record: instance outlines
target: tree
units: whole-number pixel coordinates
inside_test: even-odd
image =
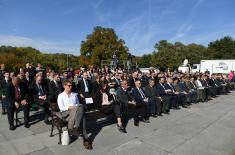
[[[223,38],[209,43],[208,48],[209,57],[213,59],[228,59],[235,58],[235,41],[233,40],[234,39],[228,36],[226,36]]]
[[[102,60],[107,60],[111,59],[114,52],[118,58],[122,60],[127,58],[128,49],[125,45],[125,41],[121,39],[119,39],[115,32],[112,28],[104,28],[97,26],[99,27],[95,27],[93,33],[89,35],[87,35],[86,41],[82,41],[81,45],[80,54],[81,55],[80,59],[80,63],[84,65],[84,64],[88,65],[90,64],[100,66]]]

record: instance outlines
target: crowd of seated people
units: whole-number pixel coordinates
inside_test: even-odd
[[[78,136],[82,133],[84,140],[84,147],[91,150],[93,145],[89,142],[86,129],[86,112],[90,110],[96,109],[106,114],[112,114],[115,116],[118,130],[123,133],[127,133],[125,127],[125,123],[129,112],[131,111],[134,121],[134,125],[138,127],[140,121],[146,123],[150,123],[150,117],[156,118],[165,115],[169,115],[171,110],[178,110],[182,108],[190,108],[191,105],[212,100],[219,95],[227,94],[234,89],[234,74],[232,71],[228,76],[221,74],[197,73],[191,74],[176,72],[162,72],[158,70],[151,70],[147,73],[143,73],[136,69],[130,73],[120,68],[113,70],[106,66],[103,68],[94,68],[92,65],[87,68],[80,68],[75,70],[68,68],[61,72],[56,72],[48,67],[45,70],[40,63],[36,68],[32,64],[27,63],[25,68],[20,69],[17,73],[7,71],[4,64],[1,65],[0,74],[0,85],[2,104],[2,114],[7,116],[10,130],[15,130],[14,119],[14,112],[21,107],[24,112],[24,127],[30,128],[30,108],[33,103],[43,107],[45,115],[44,120],[45,124],[50,124],[50,103],[57,103],[63,118],[68,121],[68,128],[71,134]]]

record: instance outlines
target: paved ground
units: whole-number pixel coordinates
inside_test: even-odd
[[[68,146],[62,146],[57,144],[58,140],[58,135],[53,137],[49,137],[50,126],[44,125],[44,122],[37,122],[28,129],[19,126],[15,131],[9,131],[6,116],[0,116],[0,155],[16,155],[20,154],[39,155],[54,155],[80,154],[84,155],[89,154],[98,154],[102,155],[109,154],[120,154],[124,155],[126,154],[167,155],[231,155],[235,148],[235,92],[233,92],[228,95],[221,96],[207,103],[201,103],[194,105],[189,109],[176,110],[172,110],[170,115],[164,115],[164,117],[158,118],[151,118],[151,123],[149,124],[140,123],[140,127],[138,128],[133,126],[133,121],[130,121],[127,127],[128,134],[122,134],[118,132],[114,124],[102,127],[101,125],[91,125],[90,129],[96,132],[94,141],[94,149],[91,151],[84,150],[81,143],[82,142],[81,138],[75,141]]]

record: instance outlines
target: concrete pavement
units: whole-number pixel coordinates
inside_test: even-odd
[[[67,146],[58,145],[58,134],[53,137],[49,137],[50,130],[50,126],[46,125],[42,122],[38,122],[34,124],[28,129],[24,128],[23,126],[19,127],[14,131],[9,131],[6,116],[0,116],[0,155],[17,155],[21,154],[38,155],[58,155],[77,154],[88,155],[92,154],[109,155],[111,154],[120,155],[128,154],[133,155],[189,155],[231,155],[235,150],[235,92],[233,92],[228,95],[223,95],[206,103],[193,104],[190,109],[172,110],[170,114],[159,118],[150,118],[150,124],[140,123],[140,127],[134,127],[133,120],[129,121],[127,128],[127,134],[123,134],[117,131],[115,124],[104,126],[97,124],[90,124],[89,127],[95,137],[93,144],[94,149],[90,151],[84,149],[82,145],[82,138],[78,139]]]

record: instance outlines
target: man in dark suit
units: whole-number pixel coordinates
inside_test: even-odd
[[[8,84],[11,83],[11,80],[9,76],[9,72],[4,72],[4,79],[3,77],[0,81],[0,90],[1,94],[0,94],[2,98],[2,115],[5,115],[7,110],[6,95],[5,96],[6,92],[6,89]]]
[[[29,90],[30,92],[33,96],[33,101],[34,103],[39,105],[43,107],[44,109],[45,114],[44,121],[47,124],[49,124],[49,120],[48,119],[50,114],[49,107],[49,102],[47,94],[48,94],[45,88],[45,87],[42,82],[43,81],[43,77],[41,75],[37,75],[39,76],[36,76],[36,81],[29,86]]]
[[[156,90],[161,97],[162,97],[163,101],[162,112],[168,114],[169,114],[171,105],[172,105],[174,101],[174,97],[173,99],[171,95],[170,96],[171,91],[166,89],[164,85],[165,83],[165,79],[164,77],[160,77],[159,82],[156,86]]]
[[[125,80],[124,79],[121,83],[121,88],[120,86],[117,90],[116,99],[119,104],[120,104],[122,116],[124,121],[125,120],[127,119],[127,113],[128,105],[131,105],[135,107],[136,103],[132,97],[127,90],[128,88],[128,82]],[[137,118],[136,120],[134,117],[134,124],[135,126],[139,126],[139,122]]]
[[[214,93],[213,96],[220,95],[221,94],[221,90],[219,85],[217,84],[216,79],[216,75],[214,74],[212,74],[210,79],[208,80],[209,82],[208,81],[209,86],[211,86],[213,90],[212,93]]]
[[[24,88],[19,85],[20,79],[16,77],[13,77],[11,83],[7,85],[6,94],[6,99],[8,106],[7,113],[8,117],[9,127],[10,130],[14,130],[15,129],[14,122],[14,114],[15,110],[22,106],[24,107],[24,117],[25,127],[28,128],[29,126],[28,121],[29,123],[29,112],[30,108],[28,103],[27,100],[28,95],[27,93],[28,90]]]
[[[172,83],[173,83],[173,81],[171,77],[169,77],[168,76],[167,81],[164,86],[165,86],[166,90],[168,90],[168,95],[171,95],[173,101],[172,102],[172,108],[175,109],[180,109],[179,106],[180,105],[183,107],[185,107],[185,105],[183,101],[184,101],[184,96],[175,90],[175,89]]]
[[[138,116],[142,116],[144,122],[149,123],[149,110],[154,107],[153,106],[152,102],[150,106],[150,102],[149,104],[148,99],[146,96],[144,91],[141,87],[141,82],[140,80],[136,80],[135,82],[135,86],[132,90],[132,95],[136,103],[135,109],[136,108],[137,110],[138,107],[138,112],[136,109],[135,116],[136,120],[138,117]]]
[[[157,115],[161,115],[162,111],[160,110],[162,110],[162,106],[161,105],[162,99],[156,90],[154,86],[155,86],[155,80],[150,78],[148,81],[149,81],[149,83],[145,88],[145,92],[146,96],[149,100],[149,102],[153,102],[156,106],[156,108],[155,109],[151,109],[152,111],[150,112],[154,115],[152,115],[153,117]]]
[[[178,97],[178,101],[179,105],[180,105],[184,108],[189,108],[189,106],[188,106],[186,101],[187,97],[185,93],[179,91],[179,88],[177,88],[178,86],[179,79],[177,78],[173,78],[173,82],[172,85],[175,91],[175,95],[176,93]]]
[[[78,83],[78,93],[81,98],[81,101],[84,105],[85,103],[85,98],[89,98],[93,95],[91,94],[92,90],[91,83],[89,79],[88,80],[88,76],[87,72],[84,72],[82,78]]]
[[[60,78],[58,73],[56,73],[53,75],[53,79],[54,80],[50,81],[49,85],[48,89],[49,88],[48,96],[48,100],[51,102],[57,102],[57,98],[60,93],[63,92],[63,88],[61,83]]]
[[[206,100],[211,100],[213,96],[214,97],[216,97],[212,95],[216,93],[212,92],[214,91],[212,87],[210,85],[209,87],[208,80],[208,76],[206,75],[202,75],[201,81],[202,85],[205,89],[205,92]]]

